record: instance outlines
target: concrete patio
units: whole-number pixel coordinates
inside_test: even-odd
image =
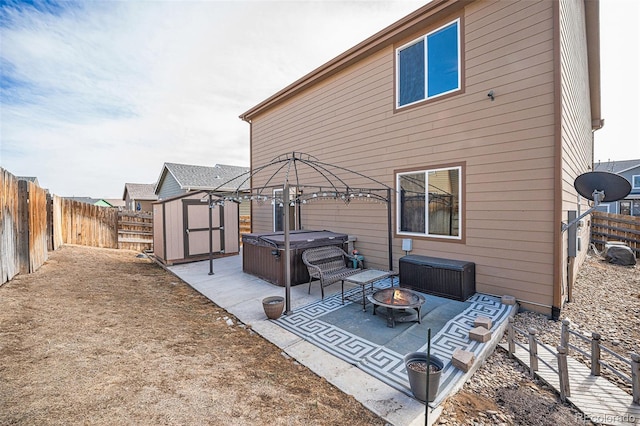
[[[267,319],[262,306],[262,299],[269,296],[285,296],[285,289],[243,272],[241,255],[213,260],[214,275],[209,275],[209,262],[205,261],[169,266],[169,270],[216,304],[226,310],[263,337],[279,347],[285,353],[321,376],[344,392],[353,396],[370,410],[393,425],[421,425],[425,423],[425,405],[417,400],[360,368],[334,355],[285,328],[276,321]],[[508,322],[493,324],[491,341],[477,345],[474,365],[467,373],[457,370],[449,379],[445,389],[441,390],[429,415],[430,423],[436,420],[442,410],[442,403],[447,396],[456,392],[495,348]],[[317,302],[320,298],[320,286],[315,282],[311,294],[307,294],[308,285],[291,286],[291,307],[293,314],[286,316],[287,319],[307,305]],[[461,341],[460,324],[455,325],[442,330],[444,334],[453,329],[451,340],[454,344]],[[325,288],[325,299],[340,293],[340,283]],[[508,315],[514,315],[513,309],[508,309]]]

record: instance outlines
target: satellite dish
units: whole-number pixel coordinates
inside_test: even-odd
[[[585,173],[577,177],[574,182],[574,186],[577,192],[582,196],[590,200],[600,202],[603,201],[610,202],[619,200],[625,198],[631,191],[631,184],[623,176],[607,172],[596,171]],[[604,198],[594,200],[594,194],[602,194]]]

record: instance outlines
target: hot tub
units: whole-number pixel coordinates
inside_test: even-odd
[[[243,271],[258,277],[279,286],[285,286],[284,237],[284,232],[274,232],[270,233],[254,233],[242,235],[243,249]],[[290,231],[291,275],[291,285],[297,285],[309,282],[309,275],[307,269],[302,260],[302,254],[307,248],[335,245],[346,251],[348,235],[329,231],[304,231]]]

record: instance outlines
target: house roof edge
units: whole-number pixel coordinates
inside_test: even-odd
[[[290,98],[314,84],[353,64],[362,58],[375,52],[415,31],[416,27],[430,20],[437,20],[442,16],[463,8],[476,0],[432,0],[432,1],[392,24],[304,76],[255,106],[238,116],[243,121],[250,122],[253,117]]]
[[[602,118],[601,103],[601,69],[600,46],[600,25],[599,0],[584,0],[588,59],[589,82],[590,90],[590,99],[592,130],[600,130],[604,125],[604,119]]]

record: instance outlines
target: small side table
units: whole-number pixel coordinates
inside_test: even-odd
[[[365,269],[360,272],[345,278],[342,282],[342,303],[343,305],[345,300],[344,287],[344,281],[349,282],[361,286],[361,293],[362,299],[356,302],[363,304],[363,311],[366,311],[367,295],[374,293],[374,283],[382,280],[391,277],[393,288],[393,279],[397,274],[395,271],[390,271],[371,269]],[[355,295],[359,298],[360,294]],[[367,286],[371,286],[368,289]]]

